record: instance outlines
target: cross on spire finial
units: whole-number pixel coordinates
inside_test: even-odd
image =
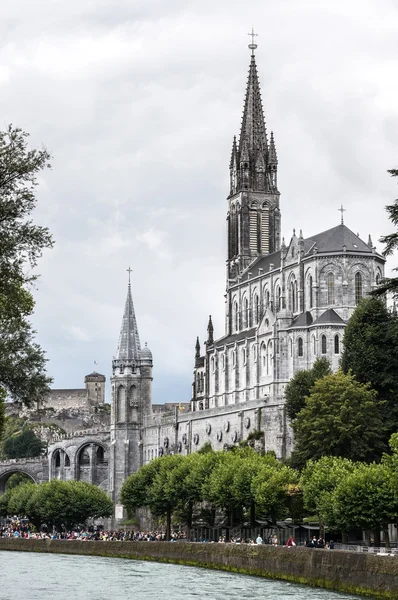
[[[254,38],[258,36],[259,35],[254,32],[254,28],[252,27],[252,32],[247,34],[252,38],[251,44],[248,45],[249,49],[253,50],[252,51],[252,56],[254,56],[254,51],[257,47],[257,44],[254,43]]]
[[[341,214],[341,223],[343,226],[344,222],[344,214],[342,213],[346,212],[346,209],[343,208],[343,205],[341,205],[341,206],[338,210]]]
[[[129,286],[131,283],[131,276],[132,268],[131,270],[130,265],[128,269],[127,269],[129,281]]]

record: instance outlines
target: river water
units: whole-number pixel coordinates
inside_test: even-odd
[[[354,600],[354,596],[272,580],[203,569],[167,564],[111,558],[0,551],[1,582],[0,587],[0,600],[167,600],[235,600],[239,599],[272,600],[319,600]]]

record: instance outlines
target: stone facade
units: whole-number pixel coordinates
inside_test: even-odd
[[[222,337],[215,338],[213,324],[210,316],[204,353],[197,338],[191,401],[182,405],[152,406],[152,355],[148,347],[141,348],[130,283],[128,290],[117,351],[112,364],[110,415],[105,409],[105,377],[95,372],[85,377],[85,390],[54,390],[46,400],[47,413],[52,408],[54,421],[62,424],[63,410],[69,414],[67,434],[56,438],[49,447],[46,473],[41,467],[43,477],[89,481],[107,489],[116,505],[116,519],[123,518],[123,508],[119,503],[120,490],[126,477],[157,456],[173,453],[190,454],[209,442],[216,451],[239,443],[255,432],[265,450],[273,450],[279,458],[289,456],[293,444],[292,433],[285,413],[284,394],[286,384],[298,370],[310,368],[317,356],[328,357],[333,369],[338,369],[345,325],[359,301],[377,285],[384,274],[384,258],[375,251],[371,239],[365,242],[342,222],[322,233],[305,238],[294,231],[288,245],[281,236],[281,211],[277,177],[278,161],[273,133],[268,140],[264,119],[255,58],[252,54],[239,143],[234,139],[230,167],[230,192],[228,198],[227,228],[228,232],[225,331]],[[95,429],[87,430],[87,423],[95,424]],[[37,470],[44,461],[40,457],[37,461]],[[9,464],[1,473],[10,474]],[[20,464],[14,470],[23,470],[26,466]],[[74,413],[76,427],[71,426]]]

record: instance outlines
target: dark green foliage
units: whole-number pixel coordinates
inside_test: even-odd
[[[383,296],[387,293],[391,293],[395,299],[398,297],[398,277],[393,277],[391,278],[385,278],[378,287],[378,288],[371,293],[376,296]],[[381,243],[385,244],[385,248],[383,252],[383,256],[390,256],[398,247],[398,231],[380,238]],[[396,229],[398,226],[398,198],[391,205],[385,206],[390,220]],[[392,169],[387,171],[393,177],[398,177],[398,169]],[[397,271],[397,268],[393,269]]]
[[[308,459],[317,460],[325,455],[345,457],[355,461],[370,461],[379,459],[386,448],[384,441],[385,437],[385,432],[380,411],[380,402],[376,400],[377,393],[367,384],[359,383],[350,373],[344,374],[340,369],[337,373],[331,374],[317,381],[312,389],[304,407],[298,414],[293,424],[296,444],[293,456],[293,464],[298,467],[303,467]]]
[[[22,485],[26,483],[32,482],[32,479],[26,474],[22,472],[16,472],[9,477],[5,485],[5,489],[8,490],[12,490],[20,485]]]
[[[287,415],[291,420],[295,419],[300,411],[305,405],[305,400],[316,381],[331,373],[330,364],[326,358],[318,358],[311,369],[302,371],[298,371],[292,379],[287,385],[285,389],[285,393],[286,403],[285,403]]]
[[[41,439],[37,437],[33,430],[29,428],[25,428],[18,434],[16,434],[6,439],[4,443],[4,452],[7,458],[13,459],[18,458],[35,457],[40,455],[45,446]]]
[[[52,246],[52,239],[47,229],[33,224],[31,216],[36,204],[35,190],[38,174],[48,166],[49,154],[45,149],[37,150],[29,150],[27,146],[27,134],[16,128],[9,126],[6,131],[0,133],[0,388],[12,398],[28,405],[39,398],[48,391],[48,385],[50,381],[45,372],[46,361],[42,350],[34,341],[34,332],[27,318],[33,312],[34,300],[28,289],[37,278],[32,272],[44,249]]]
[[[350,369],[360,383],[365,383],[369,382],[372,388],[377,391],[379,399],[385,401],[383,410],[384,418],[387,429],[387,441],[390,434],[398,428],[398,320],[396,316],[389,312],[383,300],[373,297],[362,300],[349,321],[345,330],[344,341],[344,349],[341,361],[342,370],[347,374]]]
[[[200,449],[198,452],[198,454],[205,454],[211,452],[213,452],[213,450],[212,446],[210,442],[206,442]]]
[[[6,394],[5,390],[0,388],[0,440],[3,434],[5,422],[5,408],[4,401],[6,397]]]
[[[0,499],[0,514],[26,516],[38,527],[44,523],[49,527],[54,526],[59,529],[63,527],[70,529],[79,525],[83,525],[89,518],[106,518],[111,516],[113,511],[113,504],[105,492],[96,486],[85,482],[53,480],[47,483],[38,484],[26,483],[6,492]]]

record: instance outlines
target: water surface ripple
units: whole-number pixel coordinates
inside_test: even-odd
[[[183,600],[197,599],[216,600],[258,599],[271,600],[309,600],[336,600],[353,599],[359,597],[279,581],[190,567],[168,564],[120,559],[73,555],[41,554],[0,551],[1,579],[0,600],[142,600],[162,599]]]

